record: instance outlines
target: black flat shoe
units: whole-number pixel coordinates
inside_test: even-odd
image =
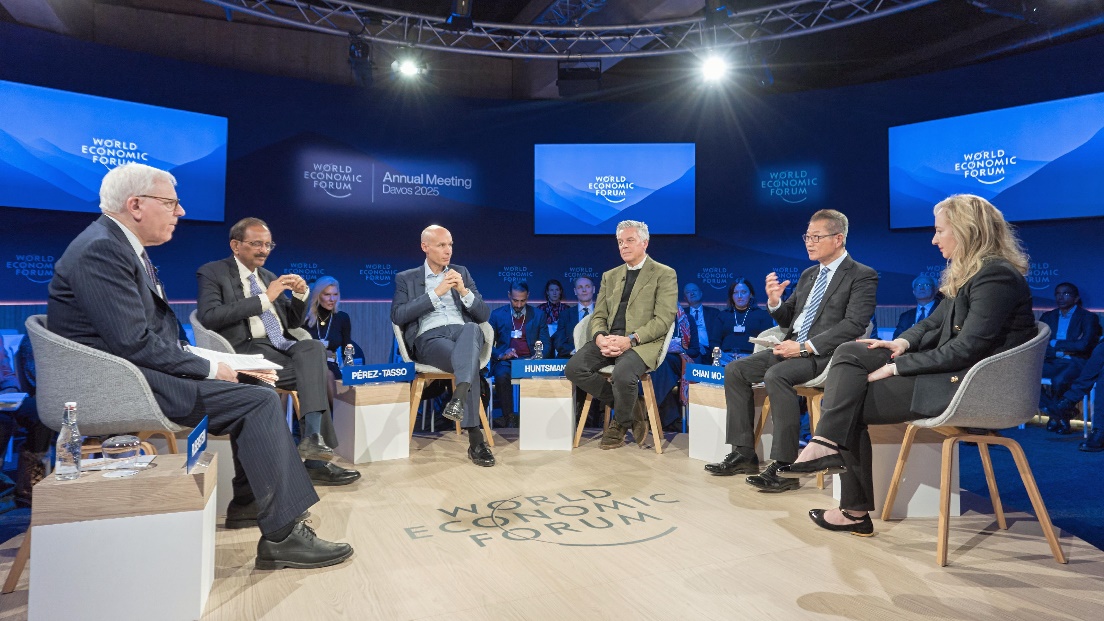
[[[827,530],[841,532],[848,532],[854,536],[868,537],[872,536],[874,532],[872,521],[868,514],[858,518],[841,509],[841,513],[848,519],[853,520],[854,524],[844,525],[838,525],[827,522],[824,518],[825,509],[813,509],[809,511],[809,515],[813,522],[820,527]]]
[[[837,446],[825,442],[814,438],[809,441],[837,450],[837,452],[820,458],[796,463],[778,468],[777,475],[784,478],[798,478],[815,475],[822,472],[827,475],[838,474],[847,470],[842,457]]]

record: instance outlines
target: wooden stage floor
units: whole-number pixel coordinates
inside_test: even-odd
[[[1056,564],[1033,516],[1009,513],[1010,530],[998,531],[990,515],[973,512],[952,520],[949,567],[939,568],[935,561],[935,518],[875,523],[876,537],[862,538],[817,529],[805,514],[811,508],[833,506],[830,490],[819,491],[809,482],[800,490],[779,495],[760,494],[737,477],[707,477],[699,461],[688,459],[685,435],[676,436],[663,455],[629,446],[612,451],[599,451],[596,440],[571,453],[518,451],[515,435],[498,436],[496,468],[477,468],[465,458],[466,438],[451,435],[415,436],[410,460],[362,465],[363,481],[349,488],[323,488],[311,522],[322,537],[352,542],[357,551],[350,563],[315,571],[258,571],[252,566],[258,531],[218,531],[215,583],[204,620],[408,619],[492,620],[535,619],[856,619],[1024,620],[1099,619],[1104,615],[1104,552],[1067,534],[1060,539],[1070,564]],[[26,618],[27,572],[15,593],[0,597],[1,620]],[[0,545],[0,576],[5,575],[22,537]],[[988,503],[972,497],[963,505],[982,506]],[[1054,507],[1062,499],[1045,498]]]

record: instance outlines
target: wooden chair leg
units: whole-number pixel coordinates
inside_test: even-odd
[[[140,443],[140,448],[142,452],[146,455],[158,455],[156,448],[149,442],[144,441]]]
[[[612,415],[612,409],[609,405],[604,408],[604,414],[603,431],[609,427]]]
[[[937,562],[942,567],[947,565],[947,561],[949,534],[949,521],[951,489],[951,477],[953,464],[954,448],[960,437],[950,437],[943,440],[942,451],[942,459],[940,481],[940,498],[937,549]]]
[[[918,432],[919,428],[910,424],[907,427],[903,438],[899,456],[891,480],[885,502],[884,501],[881,518],[884,522],[890,518],[892,510],[910,451],[913,442]]]
[[[421,398],[426,382],[425,378],[420,376],[416,376],[412,387],[410,407],[410,421],[409,434],[412,439],[414,433],[415,423],[418,411],[418,408],[421,403]]]
[[[32,528],[28,528],[22,541],[15,558],[10,568],[2,589],[0,593],[7,594],[14,591],[26,565],[30,554],[30,545]]]
[[[302,415],[300,408],[300,403],[297,391],[290,391],[290,397],[292,401],[293,406],[293,410],[296,420],[301,419]]]
[[[151,431],[141,432],[137,434],[140,441],[146,442],[153,436],[162,436],[166,441],[169,453],[174,454],[178,453],[177,442],[175,435],[167,430],[157,430],[155,431]]]
[[[1005,446],[1011,452],[1026,490],[1028,494],[1043,532],[1050,546],[1053,555],[1057,563],[1066,564],[1067,560],[1062,550],[1053,526],[1031,470],[1021,446],[1013,440],[1006,438],[994,438],[992,442]]]
[[[663,453],[662,445],[664,438],[659,421],[659,409],[655,394],[654,386],[649,373],[644,375],[642,380],[646,411],[649,418],[654,445],[655,450],[658,455]]]
[[[580,413],[573,444],[573,448],[578,448],[580,443],[586,420],[589,411],[593,400],[593,396],[587,393]],[[607,415],[607,419],[609,415],[609,411],[607,407]]]
[[[770,401],[768,396],[764,400],[760,415],[757,421],[754,434],[753,446],[757,447],[769,416],[770,414]]]
[[[486,441],[491,448],[495,446],[492,430],[489,424],[489,420],[481,399],[480,400],[480,420],[483,428]]]
[[[1003,509],[989,451],[987,438],[976,439],[990,495],[991,501],[998,525],[1000,529],[1005,530],[1008,528]]]

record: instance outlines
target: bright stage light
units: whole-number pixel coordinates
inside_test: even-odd
[[[702,75],[703,79],[709,82],[715,82],[724,78],[728,72],[728,64],[725,58],[719,55],[714,54],[709,56],[703,60],[701,67]]]

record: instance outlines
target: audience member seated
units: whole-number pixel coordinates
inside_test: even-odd
[[[308,287],[304,279],[294,274],[276,275],[262,267],[275,246],[270,230],[261,219],[245,217],[230,229],[231,257],[205,264],[197,270],[198,288],[197,308],[199,321],[203,326],[221,334],[239,354],[258,354],[282,367],[277,373],[276,388],[297,391],[303,425],[299,450],[312,481],[320,485],[347,485],[360,478],[359,472],[328,463],[334,456],[333,448],[338,442],[331,420],[326,378],[325,347],[315,339],[298,341],[287,330],[304,325],[307,312]],[[284,291],[292,291],[292,297],[285,296]]]
[[[30,506],[32,487],[46,475],[44,461],[55,436],[54,432],[40,422],[36,408],[33,357],[29,338],[23,338],[16,355],[16,363],[12,363],[0,337],[0,393],[28,393],[19,407],[13,410],[0,410],[0,461],[16,429],[21,430],[25,436],[21,448],[17,440],[13,447],[18,455],[14,495],[17,506]]]
[[[685,353],[696,362],[704,364],[712,364],[712,349],[720,346],[722,334],[721,329],[721,312],[715,308],[705,307],[702,303],[703,296],[700,286],[695,283],[688,283],[684,288],[683,292],[687,305],[684,309],[690,320],[692,332],[692,340]]]
[[[1096,314],[1082,308],[1078,288],[1070,283],[1059,283],[1055,289],[1056,309],[1044,313],[1039,320],[1050,326],[1052,334],[1046,353],[1042,376],[1051,380],[1050,390],[1041,396],[1040,408],[1046,408],[1054,403],[1054,397],[1059,397],[1069,390],[1073,382],[1079,375],[1101,336],[1101,327]],[[1071,433],[1068,408],[1051,407],[1053,414],[1047,424],[1047,430],[1063,434]]]
[[[558,321],[561,313],[571,307],[562,301],[563,293],[563,285],[559,280],[551,279],[546,284],[544,293],[546,302],[536,307],[544,314],[550,337],[555,334],[558,328]]]
[[[592,278],[585,276],[580,276],[574,280],[574,290],[576,297],[577,305],[562,312],[559,317],[556,330],[551,335],[556,358],[568,358],[575,353],[574,332],[576,326],[586,317],[590,316],[594,310],[594,302],[595,288]]]
[[[544,352],[552,352],[551,342],[543,312],[528,304],[529,288],[526,282],[516,282],[511,285],[509,293],[510,304],[491,311],[489,322],[495,334],[495,341],[492,349],[491,368],[494,379],[495,405],[502,411],[504,426],[511,426],[514,408],[511,366],[514,359],[531,358],[535,353],[536,342],[540,341]]]
[[[942,298],[942,294],[937,292],[934,280],[929,276],[921,274],[912,281],[912,292],[916,301],[916,308],[912,308],[901,313],[899,320],[893,334],[893,339],[897,338],[905,331],[931,314]],[[877,338],[876,330],[871,334],[871,338]]]
[[[1077,414],[1076,406],[1090,393],[1094,386],[1099,382],[1104,364],[1104,340],[1097,344],[1089,358],[1085,363],[1079,375],[1072,383],[1071,387],[1054,402],[1046,405],[1041,409],[1053,420],[1062,420],[1068,425],[1068,421]],[[1104,450],[1104,428],[1096,422],[1095,428],[1088,441],[1081,444],[1080,449],[1087,452],[1096,452]]]
[[[721,340],[720,346],[722,350],[721,365],[726,365],[734,359],[752,354],[755,346],[747,340],[753,337],[774,326],[775,322],[767,311],[758,306],[753,285],[745,278],[739,277],[728,287],[727,312],[722,313],[720,326]]]
[[[308,306],[307,318],[304,328],[325,347],[328,372],[327,391],[332,412],[333,398],[336,387],[336,378],[341,376],[340,366],[344,363],[344,352],[347,345],[353,345],[353,360],[363,363],[364,357],[363,351],[351,338],[351,320],[347,313],[337,310],[340,299],[340,286],[337,280],[330,276],[322,276],[315,281]]]

